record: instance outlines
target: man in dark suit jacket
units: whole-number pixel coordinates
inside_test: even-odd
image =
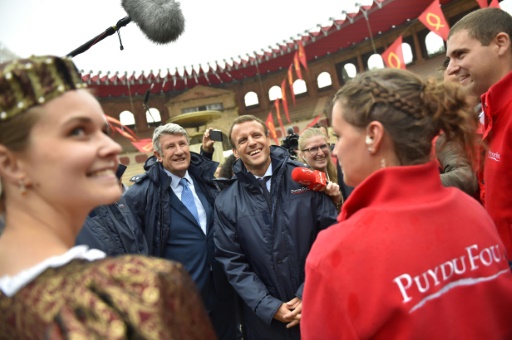
[[[121,199],[132,211],[147,240],[150,255],[181,262],[191,275],[201,295],[219,339],[234,339],[238,337],[239,324],[237,316],[236,297],[234,291],[227,281],[223,270],[215,259],[213,235],[213,210],[214,202],[219,190],[213,179],[218,163],[189,150],[189,138],[187,132],[177,124],[170,123],[155,129],[153,137],[154,155],[146,161],[144,175],[134,178],[135,182]]]

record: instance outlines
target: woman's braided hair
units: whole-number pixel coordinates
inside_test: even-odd
[[[431,159],[432,139],[442,131],[446,134],[447,140],[456,140],[467,147],[466,153],[470,159],[474,159],[474,150],[476,122],[473,116],[473,112],[466,102],[466,96],[457,84],[439,82],[433,79],[423,80],[410,71],[393,69],[382,69],[368,71],[357,76],[342,87],[336,94],[333,101],[339,101],[345,107],[343,119],[356,127],[365,129],[371,121],[378,121],[382,124],[394,143],[395,151],[401,165],[423,164]]]

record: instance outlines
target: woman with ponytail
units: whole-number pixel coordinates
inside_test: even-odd
[[[356,187],[343,207],[337,224],[320,233],[306,261],[306,277],[301,324],[303,339],[399,339],[472,338],[503,339],[512,337],[512,278],[503,244],[490,217],[476,200],[455,188],[442,186],[436,162],[432,158],[432,140],[442,130],[448,141],[464,145],[468,159],[475,160],[475,122],[471,108],[467,107],[464,93],[454,84],[423,80],[409,71],[382,69],[362,73],[342,87],[335,96],[332,114],[333,129],[337,137],[334,153],[338,157],[347,184]]]

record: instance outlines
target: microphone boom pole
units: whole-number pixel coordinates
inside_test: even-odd
[[[67,54],[67,57],[73,57],[86,51],[91,47],[100,41],[113,34],[121,28],[125,26],[131,22],[131,17],[127,16],[118,21],[115,26],[112,26],[108,28],[103,32],[79,47]]]

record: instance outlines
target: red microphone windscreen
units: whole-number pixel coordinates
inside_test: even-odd
[[[292,170],[292,179],[300,184],[305,186],[311,190],[316,191],[322,191],[325,187],[327,185],[327,181],[325,173],[320,171],[308,168],[302,167],[297,167]]]

